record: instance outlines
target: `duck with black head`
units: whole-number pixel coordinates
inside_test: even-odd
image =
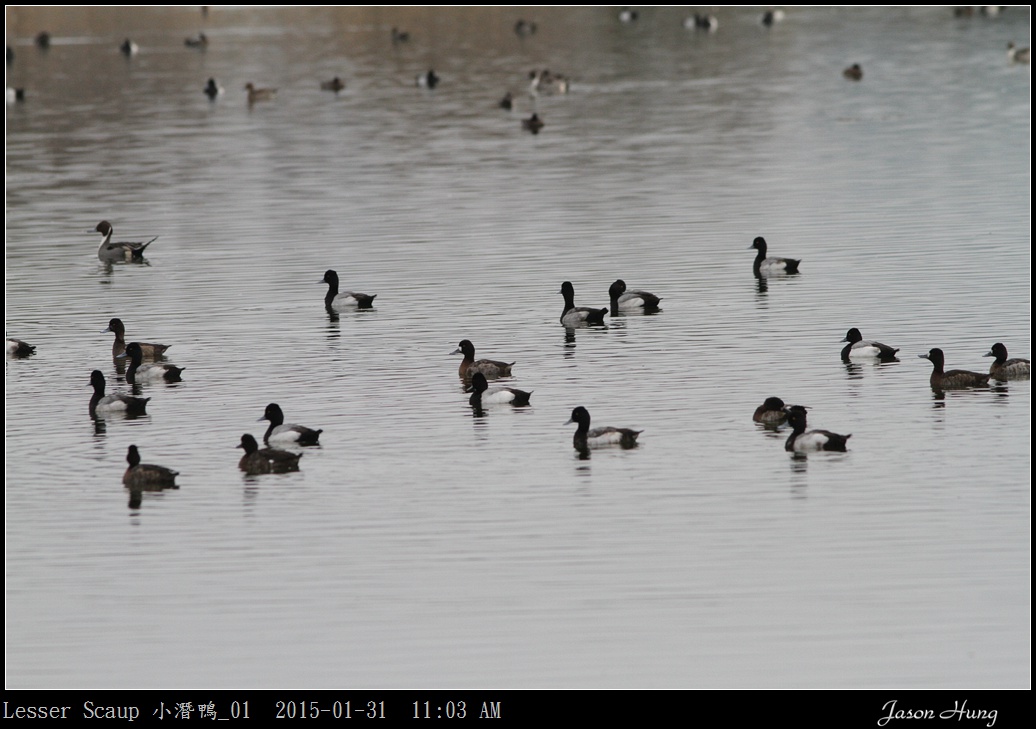
[[[851,438],[851,434],[842,435],[825,430],[816,430],[806,431],[807,423],[806,406],[794,405],[787,408],[788,422],[792,429],[791,433],[785,443],[785,451],[797,453],[815,451],[828,451],[845,452],[848,439]]]
[[[249,434],[242,434],[240,444],[236,447],[244,449],[244,453],[239,461],[239,469],[250,475],[273,473],[283,473],[297,471],[302,454],[298,454],[274,448],[260,448],[255,438]]]
[[[278,404],[271,403],[265,407],[264,415],[258,420],[267,420],[270,424],[264,436],[264,441],[268,444],[275,442],[305,446],[318,445],[319,437],[323,430],[319,429],[315,430],[301,425],[284,423],[284,415]]]
[[[962,370],[956,370],[944,371],[945,358],[943,350],[935,347],[926,354],[917,355],[921,358],[927,359],[933,364],[933,371],[930,377],[930,384],[933,390],[946,390],[965,389],[975,387],[987,387],[991,375]]]
[[[995,360],[990,367],[990,378],[1000,381],[1017,380],[1030,380],[1030,360],[1021,358],[1014,358],[1008,359],[1008,354],[1005,344],[997,342],[992,346],[991,351],[983,356],[994,357]]]
[[[619,315],[620,311],[631,312],[639,311],[644,312],[653,312],[658,310],[661,298],[648,292],[640,290],[629,290],[623,280],[618,279],[609,287],[610,307],[610,314],[614,317]]]
[[[479,372],[472,374],[471,385],[472,394],[469,399],[469,404],[473,407],[479,409],[493,405],[511,405],[515,407],[522,407],[530,405],[531,391],[527,392],[516,388],[499,386],[490,388],[486,376]]]
[[[753,270],[756,275],[766,275],[797,274],[801,259],[793,259],[777,257],[767,257],[767,243],[762,236],[755,238],[749,249],[756,249],[758,252],[753,264]]]
[[[876,359],[884,361],[895,361],[899,348],[893,348],[880,342],[864,340],[859,329],[851,328],[841,342],[849,342],[841,351],[841,357],[844,362],[853,359]]]
[[[476,373],[480,373],[489,379],[511,376],[511,369],[516,362],[508,363],[486,359],[475,360],[475,349],[473,343],[466,339],[460,342],[458,347],[450,355],[463,354],[463,359],[459,368],[459,376],[466,379],[471,377]]]
[[[91,417],[95,417],[112,414],[124,414],[128,416],[146,415],[146,406],[151,398],[141,398],[119,393],[105,394],[106,383],[103,373],[97,369],[91,372],[90,386],[95,390],[89,402],[89,410]]]
[[[777,397],[769,397],[755,410],[752,421],[766,425],[779,425],[786,421],[787,417],[787,413],[784,401]]]
[[[161,466],[142,463],[138,448],[134,444],[128,447],[127,460],[129,466],[123,475],[123,483],[127,488],[145,490],[169,488],[178,488],[175,482],[175,478],[180,472]]]
[[[329,287],[325,298],[326,307],[339,311],[347,309],[369,309],[373,307],[374,300],[377,294],[372,295],[351,291],[339,292],[339,277],[336,271],[330,269],[325,272],[324,277],[317,283],[326,283]]]
[[[181,374],[186,368],[178,367],[174,365],[165,363],[143,363],[143,350],[138,342],[129,342],[123,354],[117,355],[116,359],[128,358],[131,364],[126,373],[126,381],[134,385],[146,382],[165,382],[170,383],[182,381]]]
[[[576,423],[578,427],[573,437],[573,444],[575,449],[580,451],[618,445],[626,450],[638,446],[637,439],[644,430],[637,430],[607,426],[590,429],[591,418],[588,410],[584,407],[580,406],[573,409],[570,419],[564,424]]]
[[[561,323],[567,327],[574,327],[583,325],[604,324],[604,316],[609,312],[608,308],[598,308],[576,307],[574,303],[574,288],[571,282],[564,281],[559,292],[564,298],[564,308],[560,319]]]

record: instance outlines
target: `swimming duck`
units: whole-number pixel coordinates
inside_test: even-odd
[[[686,29],[691,29],[704,30],[709,32],[713,32],[717,30],[719,25],[718,20],[715,15],[695,13],[693,16],[689,16],[684,19],[683,24]]]
[[[533,113],[530,118],[522,120],[522,128],[534,134],[538,134],[545,124],[539,117],[537,113]]]
[[[220,86],[219,86],[214,78],[209,78],[203,91],[212,101],[224,93],[224,89]]]
[[[490,405],[507,404],[517,407],[529,406],[532,393],[509,387],[496,387],[490,388],[485,375],[480,372],[475,372],[472,377],[471,386],[473,392],[469,399],[469,403],[472,407],[479,408]]]
[[[552,72],[548,69],[530,71],[529,75],[530,81],[529,92],[532,96],[560,94],[567,94],[569,87],[569,79],[563,75]]]
[[[615,317],[620,310],[639,310],[650,311],[657,310],[661,298],[647,292],[639,290],[627,290],[625,282],[619,278],[609,288],[611,307],[610,314]]]
[[[302,454],[297,454],[278,449],[268,448],[260,449],[255,438],[249,434],[242,434],[240,444],[236,447],[244,449],[244,454],[239,461],[239,469],[250,475],[297,471]]]
[[[248,82],[244,87],[247,92],[249,104],[273,99],[277,92],[276,88],[256,88],[252,82]]]
[[[1018,63],[1030,63],[1030,47],[1019,48],[1012,42],[1007,43],[1007,54],[1010,61]]]
[[[755,410],[752,421],[769,425],[778,425],[784,422],[787,418],[787,413],[784,401],[777,397],[769,397]]]
[[[391,37],[393,44],[404,43],[410,41],[410,33],[405,31],[400,31],[397,27],[393,27],[391,31]]]
[[[791,452],[824,451],[832,451],[845,452],[847,441],[852,434],[842,435],[824,430],[814,430],[806,432],[807,422],[806,410],[804,406],[795,405],[787,408],[788,422],[793,429],[785,444],[785,450]]]
[[[885,361],[895,360],[899,348],[893,348],[879,342],[863,340],[862,333],[856,328],[850,328],[842,342],[849,342],[841,351],[841,357],[845,362],[852,358],[875,358]]]
[[[990,369],[990,378],[1002,381],[1026,379],[1030,379],[1030,360],[1019,358],[1007,359],[1008,354],[1005,345],[1001,343],[997,343],[992,346],[991,351],[983,356],[996,358]]]
[[[91,417],[95,417],[99,414],[105,414],[121,412],[130,415],[139,415],[146,414],[146,405],[151,398],[140,398],[119,393],[105,394],[106,383],[103,373],[97,369],[91,372],[90,385],[95,389],[89,404],[89,410]]]
[[[6,87],[6,104],[12,104],[26,100],[25,99],[25,89],[22,87],[15,88],[11,87]]]
[[[600,308],[574,307],[574,287],[570,282],[564,281],[559,292],[563,295],[565,300],[564,309],[560,319],[561,323],[569,328],[584,324],[604,324],[604,317],[608,312],[608,308]]]
[[[143,489],[154,488],[177,488],[175,481],[178,472],[162,466],[141,463],[138,448],[134,445],[129,445],[127,459],[129,466],[125,472],[123,478],[124,485],[131,488]]]
[[[113,357],[117,357],[126,351],[125,330],[123,322],[117,318],[112,318],[109,323],[108,327],[99,333],[106,333],[111,332],[115,334],[115,338],[112,350]],[[162,357],[164,353],[171,345],[137,342],[140,347],[142,352],[142,356],[147,357],[152,359]]]
[[[933,365],[933,371],[930,378],[931,387],[936,390],[961,389],[987,386],[991,375],[961,370],[952,370],[944,373],[944,354],[941,349],[933,348],[926,354],[920,354],[919,358],[929,359]]]
[[[798,268],[801,260],[773,257],[767,257],[767,243],[763,237],[755,237],[751,248],[757,249],[758,253],[754,261],[753,270],[757,275],[778,274],[793,274],[798,273]]]
[[[336,76],[329,81],[321,82],[320,87],[323,90],[337,93],[345,88],[345,83],[338,77]]]
[[[197,36],[189,37],[185,39],[185,46],[192,48],[203,49],[207,48],[208,42],[207,36],[203,32],[199,32]]]
[[[416,79],[416,85],[423,88],[434,89],[440,81],[440,77],[431,68],[425,73],[419,74]]]
[[[128,57],[135,55],[139,52],[139,46],[128,38],[126,38],[119,48],[122,54]]]
[[[762,24],[767,27],[772,27],[775,23],[783,21],[785,17],[784,11],[779,8],[778,8],[765,11],[761,19]]]
[[[515,23],[514,32],[521,38],[534,34],[537,30],[537,26],[535,22],[527,21],[520,19]]]
[[[513,95],[508,91],[499,103],[500,108],[511,111],[513,108]]]
[[[325,272],[323,279],[317,282],[328,284],[328,291],[325,297],[325,305],[338,310],[353,308],[367,309],[372,308],[374,299],[378,294],[370,295],[349,291],[339,293],[339,278],[336,271],[330,269]]]
[[[511,375],[511,369],[514,363],[507,363],[485,359],[474,360],[475,348],[471,341],[466,339],[460,342],[458,348],[450,354],[454,355],[462,352],[464,356],[459,368],[459,376],[466,379],[479,372],[487,378],[497,378]]]
[[[859,64],[854,63],[853,65],[843,70],[843,76],[848,79],[858,81],[862,79],[863,75],[862,69]]]
[[[142,262],[146,247],[158,239],[158,235],[146,242],[112,242],[113,228],[109,221],[103,220],[93,230],[103,235],[97,251],[98,258],[105,262],[128,261]]]
[[[585,407],[580,406],[573,409],[570,419],[565,424],[577,423],[578,427],[573,437],[573,444],[576,450],[584,451],[590,448],[597,448],[618,445],[626,449],[636,447],[638,435],[644,431],[625,428],[618,428],[607,426],[590,429],[591,416]]]
[[[27,357],[33,354],[36,348],[35,346],[16,338],[6,337],[6,354],[18,357]]]
[[[258,420],[268,420],[270,424],[264,436],[264,442],[269,443],[273,441],[288,443],[294,443],[301,446],[318,445],[319,436],[323,429],[315,430],[298,424],[285,424],[283,412],[277,404],[272,403],[265,407],[264,415]]]
[[[130,358],[131,364],[125,375],[127,383],[134,384],[139,384],[143,382],[181,382],[181,374],[185,369],[170,364],[160,363],[142,364],[143,358],[143,351],[140,343],[130,342],[126,347],[125,352],[115,358]]]
[[[637,20],[639,16],[637,11],[629,8],[622,8],[619,13],[619,21],[625,23],[631,23]]]
[[[46,31],[40,31],[35,38],[36,45],[42,50],[46,50],[50,48],[51,37],[50,33]]]

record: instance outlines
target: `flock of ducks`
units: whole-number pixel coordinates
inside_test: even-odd
[[[261,448],[252,434],[243,434],[238,447],[244,450],[238,467],[249,475],[297,471],[302,454],[280,449],[275,445],[317,446],[322,430],[285,422],[285,415],[277,403],[269,403],[260,419],[269,422]],[[489,386],[489,380],[510,377],[515,363],[476,357],[475,344],[465,338],[451,354],[463,356],[457,372],[470,393],[468,404],[478,412],[491,405],[529,406],[533,392],[509,386]],[[120,318],[112,318],[102,333],[113,333],[112,356],[115,361],[130,360],[124,379],[136,389],[143,383],[180,382],[185,368],[162,361],[170,345],[126,340],[126,326]],[[752,420],[774,430],[785,423],[792,428],[784,449],[795,454],[813,451],[846,451],[850,436],[819,429],[807,430],[807,406],[786,404],[779,397],[769,397],[755,410]],[[931,387],[938,392],[988,386],[990,381],[1029,380],[1030,360],[1008,357],[1007,347],[998,341],[985,356],[995,358],[987,373],[945,369],[945,353],[938,347],[918,356],[932,362]],[[607,315],[616,316],[625,311],[658,312],[662,298],[645,290],[629,289],[621,278],[609,286],[610,307],[577,307],[573,283],[564,281],[559,292],[564,300],[559,322],[568,329],[603,325]],[[608,426],[590,429],[591,417],[585,406],[574,407],[567,424],[577,424],[572,445],[584,458],[590,449],[612,446],[634,448],[642,431]],[[116,392],[107,395],[105,378],[101,370],[93,370],[89,381],[94,391],[89,403],[90,416],[97,419],[111,414],[144,415],[150,398]],[[138,447],[130,445],[127,455],[128,467],[123,476],[124,485],[137,490],[175,488],[176,470],[141,462]],[[112,242],[113,228],[109,221],[101,221],[94,230],[103,236],[96,253],[102,262],[144,263],[143,252],[157,237],[144,242]],[[845,362],[862,359],[895,362],[900,349],[865,338],[855,326],[842,339],[841,359]],[[328,286],[324,304],[329,313],[350,309],[372,309],[376,295],[341,290],[338,272],[329,268],[318,282]],[[757,236],[749,248],[757,251],[752,272],[757,277],[798,275],[801,259],[768,256],[766,240]],[[7,338],[7,355],[27,358],[37,349],[20,339]]]
[[[277,403],[268,404],[260,420],[268,420],[263,449],[250,433],[241,435],[239,469],[249,474],[279,473],[298,470],[302,454],[280,449],[274,445],[317,446],[322,431],[287,422]],[[475,358],[474,344],[465,338],[453,353],[463,355],[458,374],[468,386],[469,404],[477,410],[492,405],[529,406],[532,393],[509,386],[490,386],[487,380],[510,377],[515,363]],[[796,453],[815,451],[845,451],[850,436],[823,430],[807,430],[807,407],[786,404],[778,397],[769,397],[754,413],[753,420],[768,427],[791,426],[784,450]],[[135,388],[146,382],[179,382],[185,368],[162,362],[168,345],[126,340],[124,322],[114,317],[103,332],[114,333],[113,359],[130,361],[124,379]],[[931,387],[937,391],[987,386],[990,382],[1030,378],[1030,361],[1018,358],[1008,359],[1007,348],[997,342],[985,356],[995,357],[988,373],[944,369],[944,352],[936,347],[919,356],[932,362]],[[609,289],[610,307],[577,307],[572,282],[564,281],[559,292],[565,299],[560,321],[567,328],[602,325],[606,315],[616,316],[626,310],[659,311],[660,297],[645,291],[627,289],[625,282],[617,279]],[[572,446],[583,455],[590,449],[611,446],[634,448],[642,431],[613,427],[590,428],[591,416],[585,407],[575,407],[567,424],[577,424]],[[147,398],[116,392],[107,395],[105,377],[99,369],[91,372],[90,385],[94,391],[89,404],[90,416],[96,418],[115,413],[133,416],[146,414]],[[129,445],[123,484],[137,490],[175,488],[176,470],[142,462],[137,445]],[[102,234],[96,255],[104,263],[143,262],[146,249],[158,238],[135,242],[112,240],[114,231],[110,221],[102,220],[93,231]],[[319,282],[329,286],[324,303],[329,311],[372,308],[376,295],[341,290],[337,272],[329,268]],[[894,362],[899,349],[864,339],[858,328],[848,330],[841,353],[842,361],[863,358]],[[755,277],[798,274],[801,260],[768,256],[766,239],[757,236],[750,247],[758,252],[752,265]],[[544,69],[530,71],[528,93],[534,102],[541,95],[567,94],[571,84],[567,77]],[[720,24],[714,15],[697,13],[684,19],[684,28],[715,32]],[[244,86],[249,104],[272,100],[278,89],[257,87],[250,81]],[[22,340],[7,338],[7,354],[27,358],[37,349]],[[1030,63],[1030,48],[1020,48],[1009,42],[1006,55],[1013,63]],[[433,89],[442,81],[433,68],[416,76],[416,86]],[[545,125],[536,111],[522,122],[522,128],[536,135]],[[783,9],[766,10],[760,22],[768,28],[785,19]],[[536,23],[518,20],[513,31],[522,39],[537,32]],[[204,32],[184,40],[186,47],[204,50],[210,43]],[[338,93],[347,87],[337,76],[320,83],[321,90]],[[213,101],[223,93],[223,88],[211,77],[202,90]],[[129,58],[139,53],[139,46],[127,37],[118,49]],[[858,63],[843,70],[845,79],[860,81],[864,73]],[[394,27],[390,34],[393,45],[408,42],[411,34]],[[622,23],[637,22],[638,12],[625,7],[618,12]],[[509,91],[498,104],[504,110],[513,110],[516,98]],[[44,32],[35,37],[37,46],[44,50],[50,46],[50,35]],[[8,45],[8,65],[13,61],[13,52]],[[24,91],[19,89],[15,99],[24,100]],[[971,15],[958,8],[957,17]]]

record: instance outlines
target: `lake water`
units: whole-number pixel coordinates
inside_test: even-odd
[[[7,111],[6,332],[38,347],[33,357],[6,360],[6,687],[14,689],[192,688],[1028,688],[1031,668],[1031,386],[1026,380],[974,391],[933,393],[923,352],[942,347],[949,367],[986,371],[994,341],[1021,358],[1031,354],[1031,67],[1007,61],[1006,42],[1029,45],[1029,9],[957,19],[949,8],[789,9],[786,21],[766,30],[755,8],[719,8],[717,33],[684,29],[685,8],[644,8],[637,23],[619,23],[616,8],[214,8],[7,8],[8,84],[27,90]],[[95,422],[88,414],[90,370],[104,371],[110,391],[128,389],[103,328],[120,316],[130,339],[171,344],[166,360],[186,368],[181,384],[144,386],[148,416]],[[296,473],[250,477],[237,470],[240,434],[262,435],[268,402],[323,433]],[[472,411],[450,352],[466,337],[481,357],[517,362],[507,385],[533,391],[531,408]],[[852,434],[848,452],[790,457],[780,433],[754,425],[751,412],[769,395],[809,406],[810,426]],[[562,281],[573,281],[577,305],[603,307],[615,278],[663,296],[662,311],[569,332],[560,325]],[[638,449],[576,452],[567,420],[580,404],[596,424],[643,429]],[[131,495],[120,483],[130,443],[145,460],[179,470],[179,489]],[[156,240],[144,265],[99,263],[95,225],[110,220],[118,240]],[[840,341],[849,327],[901,349],[899,362],[843,365]],[[319,280],[330,267],[348,288],[378,294],[374,310],[327,313]],[[756,280],[749,245],[761,234],[774,254],[803,259],[799,276]],[[568,95],[528,97],[528,71],[548,68],[572,79]],[[249,106],[243,86],[278,87],[276,99]],[[432,67],[443,80],[433,91],[415,86],[414,77]],[[520,128],[534,109],[546,122],[538,136]],[[209,76],[227,89],[214,103],[201,93]],[[183,45],[201,29],[211,41],[204,52]],[[339,95],[319,88],[336,74],[348,85]],[[535,35],[515,35],[518,18],[537,22]],[[129,36],[141,51],[128,59],[117,48]],[[841,76],[854,61],[865,71],[859,83]],[[48,51],[32,43],[39,30],[53,33]],[[506,90],[518,99],[511,113],[497,107]],[[408,43],[391,43],[394,25],[412,33]]]

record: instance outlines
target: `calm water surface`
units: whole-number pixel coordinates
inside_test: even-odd
[[[1030,356],[1030,68],[1007,62],[1005,43],[1029,44],[1029,11],[957,20],[948,9],[791,9],[785,23],[766,31],[754,9],[721,8],[718,33],[685,31],[681,8],[645,9],[636,25],[619,24],[614,9],[219,9],[203,19],[196,9],[8,9],[9,85],[26,87],[26,101],[7,106],[6,331],[39,347],[32,358],[6,360],[6,683],[8,688],[1026,688],[1030,682],[1030,382],[967,392],[933,393],[923,352],[941,346],[951,368],[986,370],[990,345],[1002,340],[1013,356]],[[167,360],[186,368],[182,384],[145,386],[148,416],[94,422],[87,412],[90,370],[104,371],[110,391],[127,389],[104,328],[114,315],[126,321],[128,338],[172,344]],[[245,477],[237,469],[241,433],[263,434],[266,403],[324,433],[293,474]],[[466,337],[481,356],[517,362],[508,384],[534,392],[531,408],[471,411],[450,352]],[[754,426],[751,413],[769,395],[810,406],[810,425],[852,434],[849,453],[790,458],[779,434]],[[663,296],[661,313],[610,318],[606,327],[565,332],[559,284],[572,280],[578,305],[603,306],[613,279]],[[574,405],[587,406],[595,423],[644,429],[640,448],[576,454],[567,420]],[[178,469],[180,489],[131,496],[120,484],[130,443],[149,461]],[[112,220],[118,240],[158,237],[143,265],[104,266],[95,255],[98,220]],[[535,105],[525,93],[530,68],[549,68],[572,78],[571,93],[534,101],[547,126],[535,137],[520,127]],[[901,349],[898,363],[843,365],[839,342],[850,327]],[[328,315],[319,279],[333,267],[346,287],[377,294],[375,310]],[[749,246],[761,234],[775,253],[803,259],[801,276],[756,281]],[[248,108],[243,84],[278,87],[277,99]],[[434,92],[415,87],[414,77],[431,66],[443,79]],[[538,21],[538,34],[519,40],[511,28],[519,17]],[[209,76],[227,88],[213,104],[200,91]],[[201,28],[211,40],[203,53],[182,44]],[[348,83],[338,96],[318,87],[336,74]],[[128,60],[116,48],[129,35],[142,51]],[[864,81],[846,82],[840,70],[857,61]],[[55,38],[45,53],[31,39],[45,27]],[[409,44],[391,45],[393,25],[413,33]],[[519,99],[513,113],[496,107],[508,89]]]

